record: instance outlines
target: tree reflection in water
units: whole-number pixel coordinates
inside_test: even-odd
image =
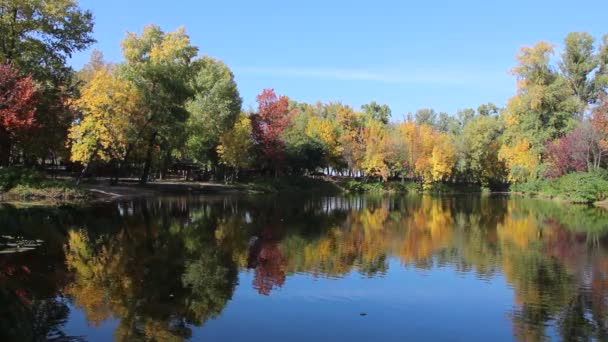
[[[118,321],[113,338],[124,341],[151,340],[183,340],[192,336],[192,329],[221,314],[235,292],[239,271],[253,270],[252,286],[259,294],[271,296],[274,290],[288,283],[291,275],[301,273],[314,277],[340,278],[354,272],[370,278],[383,276],[390,272],[388,260],[399,260],[402,266],[428,270],[448,266],[458,272],[475,273],[480,280],[502,275],[513,289],[515,301],[510,316],[515,337],[520,340],[538,340],[547,337],[547,326],[554,326],[564,340],[608,339],[608,260],[607,247],[608,215],[605,211],[585,207],[567,206],[521,198],[465,196],[453,197],[330,197],[303,199],[265,196],[243,197],[165,198],[143,201],[126,201],[87,208],[29,209],[2,208],[0,215],[7,234],[18,234],[46,241],[39,249],[27,253],[0,256],[0,280],[3,316],[2,334],[29,340],[57,337],[68,339],[62,328],[69,316],[69,306],[80,308],[93,328],[108,320]]]

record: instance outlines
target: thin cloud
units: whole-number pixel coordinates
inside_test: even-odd
[[[352,69],[328,68],[296,67],[260,67],[244,66],[232,68],[238,74],[244,74],[294,78],[304,78],[345,81],[359,81],[389,83],[400,84],[432,84],[451,85],[478,84],[494,80],[498,77],[508,77],[505,73],[499,74],[474,72],[458,73],[458,74],[446,72],[429,71],[421,72],[422,71],[409,72],[401,70],[374,70]]]

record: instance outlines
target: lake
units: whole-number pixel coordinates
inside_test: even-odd
[[[173,341],[189,340],[264,341],[346,340],[350,341],[455,340],[529,341],[544,340],[608,340],[608,210],[509,196],[362,196],[340,197],[232,195],[167,197],[100,203],[88,207],[20,208],[4,205],[0,210],[0,340]]]

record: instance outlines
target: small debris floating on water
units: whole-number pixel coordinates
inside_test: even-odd
[[[367,316],[367,313],[363,312],[362,312],[358,315],[363,316]]]

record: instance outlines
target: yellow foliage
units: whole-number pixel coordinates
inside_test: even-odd
[[[504,161],[507,167],[510,171],[508,177],[510,182],[515,182],[522,181],[533,175],[539,164],[539,157],[535,152],[531,150],[531,145],[526,139],[522,139],[511,146],[509,145],[503,145],[499,152],[499,158]]]
[[[377,175],[382,176],[383,180],[387,180],[390,174],[390,169],[386,162],[387,158],[387,142],[388,144],[387,130],[385,125],[378,121],[372,120],[363,131],[363,139],[365,146],[365,151],[362,163],[362,168],[365,173],[372,175]]]
[[[251,120],[245,115],[241,114],[240,117],[233,128],[220,137],[220,145],[216,148],[222,164],[232,167],[236,169],[247,167],[251,161],[251,148],[252,144],[251,137]]]
[[[456,152],[453,143],[447,135],[443,134],[438,134],[435,138],[435,145],[433,148],[431,161],[432,167],[432,181],[440,181],[450,177],[456,160]]]
[[[119,158],[125,154],[129,142],[128,132],[138,126],[143,119],[141,101],[141,97],[135,86],[128,82],[117,78],[109,70],[103,69],[95,72],[92,80],[83,88],[81,96],[74,104],[82,113],[83,118],[71,126],[68,137],[71,143],[71,160],[87,164],[92,158],[98,158],[104,161]]]

